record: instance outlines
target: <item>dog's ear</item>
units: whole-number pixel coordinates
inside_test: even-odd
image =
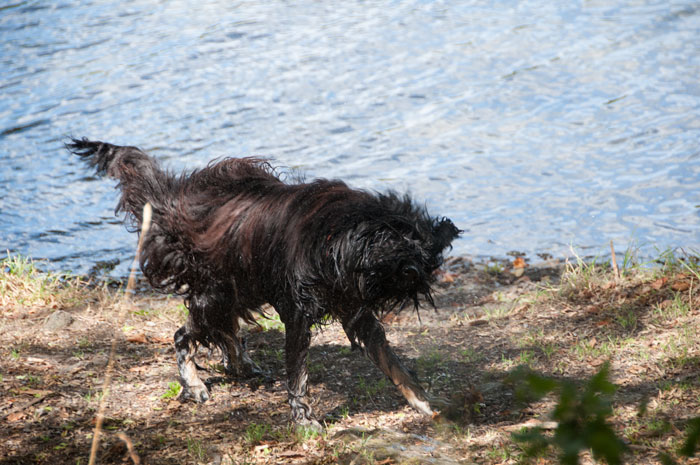
[[[441,252],[446,248],[451,245],[452,241],[458,237],[463,231],[457,228],[450,219],[444,217],[440,220],[435,222],[433,226],[434,252],[439,253]]]

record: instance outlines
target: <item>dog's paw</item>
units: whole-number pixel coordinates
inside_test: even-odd
[[[295,428],[298,433],[303,436],[309,432],[318,433],[322,433],[324,429],[320,423],[314,419],[303,419],[295,422]]]
[[[210,394],[207,388],[204,384],[199,385],[189,386],[183,386],[179,398],[180,401],[183,402],[191,400],[197,403],[203,403],[210,399]]]
[[[410,406],[419,412],[425,415],[432,415],[433,413],[430,404],[428,400],[429,396],[425,393],[418,383],[411,380],[405,384],[396,385],[408,402]]]

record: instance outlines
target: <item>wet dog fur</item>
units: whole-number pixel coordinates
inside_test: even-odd
[[[358,346],[396,386],[412,407],[426,414],[431,414],[430,398],[390,348],[378,318],[384,312],[413,302],[417,307],[420,296],[432,303],[430,292],[435,270],[442,264],[442,254],[460,232],[449,219],[432,217],[407,196],[353,190],[341,181],[320,179],[309,182],[282,182],[268,162],[254,158],[227,158],[179,176],[160,169],[158,162],[139,149],[83,139],[72,139],[66,148],[83,159],[100,174],[117,179],[121,195],[115,212],[124,212],[134,231],[140,231],[143,207],[148,201],[153,209],[152,224],[143,240],[140,264],[143,274],[157,291],[182,294],[189,313],[187,322],[173,335],[183,397],[202,403],[210,398],[209,390],[199,377],[194,359],[198,345],[221,348],[228,376],[249,376],[261,371],[247,354],[239,333],[239,321],[254,322],[254,315],[266,302],[273,306],[285,326],[285,355],[288,397],[293,421],[300,425],[318,426],[307,399],[307,359],[312,325],[330,319],[340,322],[353,346]]]

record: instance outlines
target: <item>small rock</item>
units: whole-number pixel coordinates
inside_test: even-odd
[[[76,363],[71,365],[65,366],[59,366],[59,373],[64,376],[71,376],[80,371],[84,369],[87,365],[87,361],[79,361]]]
[[[60,310],[53,313],[46,318],[43,324],[44,329],[55,331],[63,329],[69,326],[74,320],[74,319],[70,313]]]
[[[97,368],[105,367],[109,361],[109,357],[105,354],[99,353],[101,354],[96,354],[88,363],[88,365],[92,367]]]

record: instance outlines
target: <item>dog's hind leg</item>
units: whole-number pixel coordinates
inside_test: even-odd
[[[285,326],[285,350],[287,377],[288,402],[291,408],[291,418],[297,425],[318,430],[322,429],[321,425],[314,419],[312,409],[306,400],[308,375],[307,366],[307,359],[311,338],[310,323],[298,312],[292,312],[291,319],[283,319]],[[283,313],[278,312],[282,317]]]
[[[187,330],[186,325],[176,331],[174,338],[178,367],[182,388],[180,395],[181,400],[191,399],[199,403],[207,401],[210,397],[208,389],[197,374],[197,367],[194,360],[197,344]]]
[[[422,413],[429,415],[433,413],[429,403],[429,397],[417,381],[409,372],[391,348],[386,338],[385,333],[381,325],[374,316],[368,313],[359,318],[350,328],[343,324],[345,330],[352,343],[356,336],[367,355],[394,384],[413,408]]]
[[[238,320],[235,316],[232,323],[232,333],[221,334],[222,344],[223,362],[226,375],[233,377],[242,377],[267,376],[269,375],[255,363],[249,355],[241,338],[238,333],[240,328]]]

